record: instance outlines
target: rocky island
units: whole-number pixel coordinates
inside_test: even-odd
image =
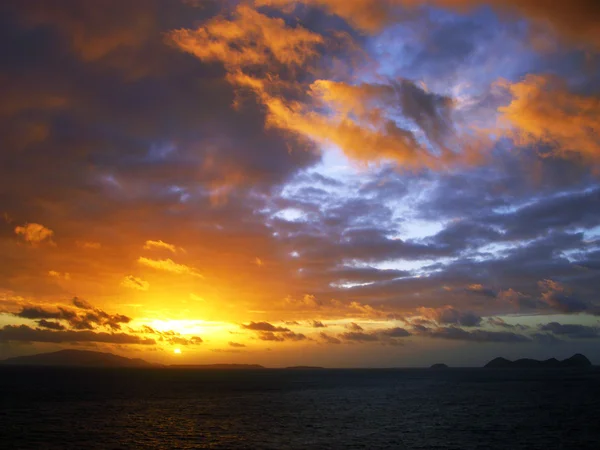
[[[592,365],[588,358],[581,354],[576,354],[571,357],[561,361],[554,358],[542,361],[533,359],[520,359],[513,361],[500,357],[496,358],[485,365],[484,368],[574,368],[591,367]]]

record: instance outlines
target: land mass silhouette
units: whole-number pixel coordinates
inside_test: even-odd
[[[27,366],[36,366],[91,367],[160,367],[160,365],[151,363],[139,358],[128,358],[109,353],[81,350],[71,350],[67,349],[54,352],[8,358],[0,361],[0,365]]]
[[[443,363],[437,363],[430,366],[430,369],[437,370],[441,370],[450,368],[449,367],[449,366]]]
[[[120,356],[110,353],[82,350],[69,349],[54,352],[8,358],[4,360],[0,360],[0,365],[9,366],[44,366],[67,367],[93,367],[98,368],[102,367],[123,368],[131,367],[148,368],[198,369],[202,370],[217,369],[225,370],[247,369],[266,369],[262,366],[257,364],[218,364],[196,365],[166,365],[151,363],[139,358],[129,358]]]
[[[520,359],[513,361],[500,357],[496,358],[489,362],[483,367],[488,368],[573,368],[590,367],[592,365],[588,358],[581,354],[576,354],[571,357],[560,361],[555,358],[548,359],[543,361],[532,359]]]

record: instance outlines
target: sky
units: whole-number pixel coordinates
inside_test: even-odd
[[[71,348],[102,351],[169,364],[256,363],[271,367],[318,365],[330,367],[416,367],[441,362],[454,366],[479,366],[495,357],[567,358],[578,351],[600,365],[600,4],[595,0],[549,2],[542,0],[103,0],[7,0],[0,9],[0,358]]]

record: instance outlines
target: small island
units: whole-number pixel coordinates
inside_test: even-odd
[[[592,365],[588,358],[581,354],[576,354],[571,357],[561,361],[554,358],[542,361],[533,359],[521,359],[513,361],[500,357],[494,359],[486,364],[483,368],[564,368],[580,368],[591,367]]]
[[[439,370],[448,369],[449,367],[449,366],[443,363],[437,363],[430,366],[430,369],[435,370]]]

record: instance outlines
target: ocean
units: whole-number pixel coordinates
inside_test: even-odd
[[[0,447],[8,449],[407,449],[600,449],[600,370],[455,369],[441,370],[408,369],[386,370],[273,370],[249,371],[145,369],[86,369],[3,367],[0,371]]]

